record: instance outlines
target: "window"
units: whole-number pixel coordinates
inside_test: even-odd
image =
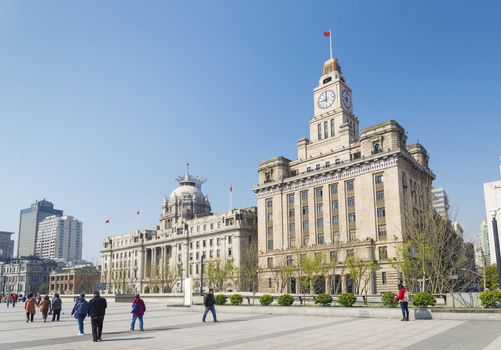
[[[332,216],[332,224],[335,225],[339,225],[339,216],[335,215],[337,216]]]
[[[307,172],[311,172],[312,171],[311,167],[308,166],[306,170]]]
[[[324,225],[323,218],[317,218],[317,229],[323,229]]]
[[[290,194],[289,196],[288,194],[288,202],[290,206],[293,206],[294,204],[294,194]]]
[[[325,242],[324,238],[324,234],[323,233],[319,233],[317,237],[317,244],[319,245],[323,245]]]
[[[382,282],[383,285],[386,285],[387,281],[387,279],[386,272],[382,272],[381,274]]]
[[[331,194],[337,194],[338,192],[338,185],[336,184],[334,184],[330,186],[330,190]]]
[[[268,208],[272,208],[273,203],[272,200],[273,199],[268,199],[266,202],[267,209]]]
[[[377,216],[378,218],[382,218],[385,217],[385,208],[383,207],[381,208],[377,208]]]
[[[331,119],[330,122],[330,128],[331,136],[332,138],[335,134],[335,126],[334,119]]]
[[[308,193],[307,191],[303,191],[302,193],[301,191],[301,198],[303,201],[307,201],[308,199]]]
[[[267,215],[267,219],[268,221],[272,221],[273,219],[273,213],[268,213]]]
[[[335,201],[332,201],[331,203],[331,207],[334,211],[335,210],[339,209],[339,203],[336,199]]]
[[[322,138],[322,124],[318,124],[317,127],[318,140],[321,140]]]
[[[324,121],[324,138],[328,138],[329,137],[328,133],[329,131],[328,126],[328,122],[326,121]]]
[[[231,258],[232,254],[232,248],[228,248],[228,256],[230,256]]]
[[[335,231],[334,233],[333,231],[333,236],[332,238],[333,242],[339,242],[339,238],[340,238],[339,232]]]
[[[289,223],[289,233],[291,234],[295,234],[295,223]]]
[[[197,275],[199,272],[199,266],[197,263],[195,266],[195,271]]]
[[[228,244],[232,244],[232,236],[228,236]]]
[[[198,260],[200,256],[199,252],[196,252],[196,260]]]
[[[308,206],[303,206],[302,209],[302,214],[304,215],[308,215]]]
[[[267,260],[267,265],[268,269],[274,268],[273,267],[273,257],[268,257]]]
[[[213,247],[213,239],[210,239],[209,242],[209,246],[212,247]]]
[[[375,178],[375,183],[378,184],[383,184],[383,175],[376,175]]]
[[[387,251],[387,247],[385,246],[381,246],[378,248],[379,252],[379,260],[384,260],[388,258]]]
[[[354,181],[349,181],[347,182],[346,183],[346,187],[347,191],[353,191],[354,189]]]
[[[326,168],[330,167],[330,162],[328,161],[325,162],[325,166]]]
[[[309,228],[309,224],[308,220],[304,220],[302,226],[303,226],[303,230],[308,230]]]
[[[376,200],[379,201],[383,201],[384,199],[384,191],[377,191],[376,194]]]
[[[293,262],[292,255],[287,255],[286,258],[286,265],[288,266],[292,265]]]
[[[321,203],[317,203],[316,206],[316,211],[318,212],[322,212],[323,210],[323,204]]]
[[[348,216],[348,221],[351,223],[355,223],[356,221],[356,214],[354,213],[349,213]]]
[[[378,142],[374,142],[373,147],[373,153],[376,154],[381,153],[382,151],[381,144]]]
[[[329,252],[330,258],[330,262],[332,262],[336,263],[337,261],[337,251],[331,251]]]
[[[203,240],[202,243],[202,247],[205,248],[206,246],[206,240]]]
[[[303,235],[303,246],[308,246],[309,241],[309,237],[306,233],[306,235]]]
[[[354,207],[355,205],[355,198],[353,197],[348,197],[347,200],[347,206],[350,207]]]
[[[216,252],[216,257],[218,257],[219,259],[220,255],[220,251],[219,248]]]
[[[317,171],[321,169],[320,163],[319,165],[318,163],[315,167],[315,171],[316,169]]]
[[[268,239],[267,244],[267,250],[269,251],[273,250],[273,241],[272,239]]]
[[[295,210],[296,209],[293,208],[289,209],[288,214],[289,217],[294,217],[295,215]]]
[[[379,239],[386,239],[387,236],[386,225],[381,225],[379,226],[378,227],[378,235]]]
[[[272,288],[272,278],[268,278],[268,287],[271,288]]]
[[[315,190],[315,197],[317,198],[321,198],[323,195],[323,191],[321,187],[317,188]]]
[[[200,241],[196,241],[196,248],[198,249],[200,246]]]
[[[352,229],[353,230],[349,230],[348,240],[351,241],[357,240],[356,239],[356,230]]]
[[[347,249],[346,254],[347,257],[353,257],[354,255],[354,250],[352,249]]]

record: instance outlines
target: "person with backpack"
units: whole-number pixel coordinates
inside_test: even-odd
[[[60,316],[62,308],[62,301],[60,298],[58,293],[55,293],[54,297],[52,301],[52,321],[54,322],[56,319],[57,317],[57,321],[60,321]]]
[[[48,295],[45,295],[40,302],[39,307],[41,314],[42,312],[43,323],[45,323],[47,319],[47,316],[51,306],[51,303]]]
[[[78,335],[84,335],[84,321],[89,311],[89,304],[85,299],[85,294],[81,293],[75,304],[71,313],[77,320],[78,322],[79,331]]]
[[[131,312],[133,315],[130,328],[131,331],[134,331],[136,320],[139,319],[139,329],[140,331],[144,331],[143,324],[143,316],[146,310],[145,304],[143,300],[141,299],[139,294],[136,294],[132,305],[132,310]]]
[[[411,299],[411,297],[410,292],[407,291],[405,287],[401,282],[398,286],[399,292],[397,296],[394,297],[399,300],[400,306],[402,311],[403,317],[401,321],[409,321],[409,312],[408,305]]]
[[[101,336],[102,336],[102,332],[105,313],[105,309],[107,308],[107,303],[105,298],[100,297],[99,291],[95,291],[94,296],[95,297],[90,300],[89,305],[88,314],[91,318],[92,332],[94,342],[98,342],[102,341]]]
[[[202,318],[202,322],[206,322],[206,317],[209,311],[212,313],[213,319],[214,322],[218,322],[217,319],[215,307],[215,303],[214,290],[210,287],[208,294],[204,296],[204,302],[205,310]]]

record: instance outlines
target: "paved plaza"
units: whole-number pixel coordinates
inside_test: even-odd
[[[202,323],[200,314],[161,304],[147,304],[148,310],[145,316],[145,332],[129,331],[130,313],[130,304],[110,303],[104,324],[103,343],[92,343],[90,321],[86,320],[85,336],[77,336],[77,323],[69,314],[70,306],[66,302],[63,306],[65,313],[59,323],[42,323],[40,313],[35,314],[35,322],[26,324],[22,304],[8,310],[4,305],[0,305],[0,349],[62,349],[66,350],[79,349],[198,349],[202,350],[221,349],[386,349],[455,349],[501,349],[501,322],[493,321],[418,321],[402,322],[398,320],[342,318],[307,316],[288,316],[254,315],[219,313],[220,323]]]

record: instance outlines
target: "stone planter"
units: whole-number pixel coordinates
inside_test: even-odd
[[[417,320],[431,320],[433,319],[432,314],[430,310],[426,308],[418,308],[414,310],[414,318]]]

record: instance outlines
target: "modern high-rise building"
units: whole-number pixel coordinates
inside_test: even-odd
[[[81,260],[82,252],[82,237],[83,231],[82,226],[82,222],[71,216],[63,216],[61,217],[53,215],[45,218],[39,225],[35,255],[45,259],[62,259],[66,261],[76,261]]]
[[[3,260],[8,259],[13,257],[14,245],[14,240],[11,239],[11,236],[15,233],[11,232],[0,231],[0,260]]]
[[[397,250],[404,238],[405,213],[413,202],[430,196],[434,175],[428,167],[428,151],[420,144],[407,145],[407,134],[403,127],[395,121],[389,120],[359,131],[359,119],[353,114],[352,93],[337,61],[331,58],[324,63],[318,86],[313,89],[314,109],[309,124],[310,137],[300,139],[297,143],[297,159],[291,160],[281,156],[262,161],[258,170],[258,185],[254,190],[257,195],[258,209],[258,238],[259,264],[261,269],[260,292],[281,292],[285,282],[287,291],[297,293],[302,285],[300,276],[295,276],[286,281],[277,281],[275,277],[282,266],[293,265],[302,257],[297,254],[325,256],[335,267],[329,275],[315,280],[314,292],[335,293],[340,290],[351,292],[355,291],[355,284],[345,264],[348,257],[377,262],[378,268],[370,278],[368,294],[396,290],[399,279],[398,272],[388,261],[398,259]]]
[[[450,208],[448,196],[444,189],[442,188],[433,188],[432,191],[433,207],[437,213],[441,215],[443,218],[448,219],[449,217],[449,210]]]
[[[474,242],[475,248],[475,257],[476,263],[478,267],[483,267],[485,263],[486,267],[491,264],[490,252],[489,237],[489,232],[487,223],[484,219],[480,225],[480,231]]]
[[[31,256],[35,254],[36,245],[38,228],[39,228],[39,223],[49,216],[63,216],[63,210],[54,209],[54,204],[44,199],[31,204],[30,208],[24,209],[20,211],[19,235],[18,242],[17,257]]]
[[[489,234],[489,238],[490,258],[492,264],[496,263],[493,225],[492,223],[493,215],[495,216],[498,224],[498,229],[501,233],[501,228],[499,225],[501,225],[501,181],[495,181],[493,182],[486,183],[483,185],[484,189],[484,193],[486,216],[486,220]],[[501,241],[501,236],[499,238]]]

